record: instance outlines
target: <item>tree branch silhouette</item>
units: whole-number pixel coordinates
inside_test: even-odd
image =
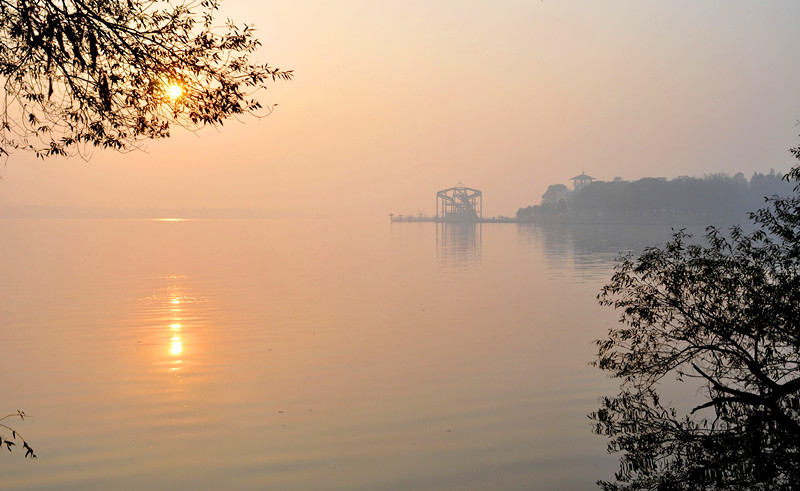
[[[727,233],[709,226],[702,244],[691,243],[691,236],[679,229],[664,247],[650,247],[640,257],[622,256],[610,281],[598,296],[599,303],[621,311],[620,325],[609,330],[606,338],[595,342],[598,350],[594,365],[620,380],[620,394],[602,399],[600,409],[590,414],[595,432],[609,437],[608,451],[620,454],[620,470],[613,481],[598,482],[605,489],[800,489],[800,299],[800,165],[792,169],[785,179],[794,183],[794,193],[786,197],[769,197],[764,207],[751,214],[752,232],[735,226]],[[660,401],[657,389],[666,376],[699,384],[699,402],[686,415]],[[800,146],[791,153],[800,160]]]
[[[294,72],[252,62],[249,57],[261,46],[251,25],[238,26],[229,21],[217,26],[214,15],[219,8],[218,0],[194,0],[176,5],[164,0],[0,0],[0,77],[5,91],[0,122],[0,156],[16,149],[29,150],[40,156],[86,154],[91,147],[106,147],[122,151],[137,148],[143,140],[168,137],[173,124],[192,129],[222,125],[225,119],[245,114],[268,115],[274,106],[263,107],[253,94],[277,80],[290,80]],[[180,96],[172,98],[168,88],[174,84],[181,88]]]
[[[16,446],[16,441],[21,441],[23,445],[23,449],[25,450],[25,457],[28,458],[36,459],[37,457],[33,449],[17,430],[2,422],[10,418],[19,418],[23,421],[26,415],[23,411],[18,410],[16,413],[13,413],[0,418],[0,427],[11,432],[11,440],[6,436],[0,435],[0,447],[5,445],[8,451],[12,451],[12,448]]]

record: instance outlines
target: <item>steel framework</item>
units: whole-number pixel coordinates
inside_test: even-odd
[[[469,188],[460,184],[454,187],[443,190],[437,192],[436,217],[438,221],[447,222],[467,222],[474,223],[482,221],[482,193],[480,190]]]

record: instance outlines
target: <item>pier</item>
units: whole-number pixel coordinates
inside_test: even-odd
[[[391,222],[424,222],[447,223],[518,223],[515,218],[502,216],[496,217],[480,218],[470,221],[450,221],[438,216],[416,215],[397,215],[391,214],[390,217]]]
[[[390,214],[390,221],[395,222],[425,222],[448,223],[515,223],[515,219],[508,217],[500,217],[484,218],[482,212],[482,191],[467,187],[460,183],[456,186],[436,192],[436,216],[426,216],[421,212],[415,215],[400,215]]]

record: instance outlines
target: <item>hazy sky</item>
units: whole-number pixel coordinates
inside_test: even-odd
[[[260,95],[264,104],[279,104],[271,116],[192,134],[176,129],[171,139],[148,143],[146,152],[123,154],[97,150],[89,163],[79,159],[38,160],[18,152],[0,170],[0,204],[148,207],[251,207],[278,214],[346,214],[378,218],[389,213],[434,212],[436,191],[461,183],[484,191],[484,216],[513,215],[519,207],[537,203],[549,183],[565,183],[581,171],[602,180],[726,172],[787,171],[792,161],[787,149],[800,143],[800,56],[800,1],[616,1],[575,0],[423,1],[225,1],[220,17],[255,24],[264,46],[260,59],[296,73],[295,81],[279,83]]]

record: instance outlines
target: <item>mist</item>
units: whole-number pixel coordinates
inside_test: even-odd
[[[224,0],[215,20],[252,24],[262,45],[250,60],[289,71],[257,95],[264,112],[194,131],[172,126],[170,136],[124,153],[97,148],[76,159],[12,152],[0,167],[0,323],[3,329],[4,417],[0,415],[2,485],[15,489],[215,489],[590,489],[602,479],[648,478],[655,469],[691,488],[695,479],[760,478],[772,471],[775,482],[797,483],[800,359],[793,330],[798,316],[798,170],[789,182],[782,177],[797,163],[800,108],[800,3],[795,1],[459,0],[390,2],[301,0],[291,2]],[[23,13],[28,29],[3,32],[21,42],[15,67],[37,82],[25,100],[45,100],[54,39],[70,41],[55,52],[78,74],[91,73],[88,93],[60,103],[90,105],[84,124],[117,130],[113,101],[130,111],[125,130],[104,140],[90,131],[66,142],[128,143],[148,122],[137,113],[140,98],[159,115],[228,117],[243,106],[219,104],[215,86],[232,95],[267,69],[233,62],[237,82],[213,72],[217,56],[247,51],[246,35],[183,35],[173,17],[163,31],[178,39],[176,50],[156,49],[154,78],[140,77],[138,51],[116,64],[117,33],[165,21],[136,0],[79,7],[69,2]],[[90,17],[113,20],[75,42],[57,23],[88,26]],[[31,112],[9,145],[48,133]],[[166,80],[178,87],[186,72],[211,83],[168,98]],[[187,46],[217,46],[199,58],[174,56]],[[42,70],[27,57],[35,43],[48,69]],[[112,94],[103,65],[124,90]],[[660,437],[664,459],[646,455]],[[693,445],[672,452],[697,428]],[[133,17],[118,25],[118,7]]]
[[[485,216],[512,215],[518,208],[536,203],[549,184],[564,182],[583,171],[603,181],[720,173],[787,171],[791,162],[787,149],[797,142],[800,96],[796,89],[800,63],[794,52],[800,37],[794,21],[800,14],[797,2],[691,2],[645,3],[633,1],[458,2],[268,2],[259,4],[232,0],[223,3],[221,16],[256,25],[263,47],[259,56],[270,64],[295,71],[295,81],[277,83],[259,96],[264,105],[278,104],[264,119],[247,118],[193,134],[176,127],[168,140],[149,142],[144,150],[124,154],[96,149],[89,160],[52,158],[42,162],[23,152],[14,153],[0,170],[0,205],[201,208],[248,208],[279,216],[344,216],[376,219],[392,213],[433,212],[435,191],[461,183],[484,191]]]

